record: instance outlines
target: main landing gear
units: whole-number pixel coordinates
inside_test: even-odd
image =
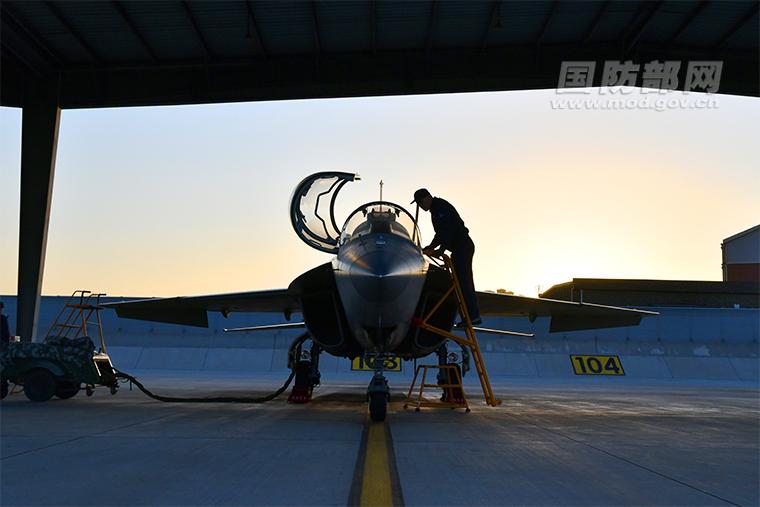
[[[304,404],[310,402],[312,397],[313,388],[320,384],[321,375],[319,371],[319,356],[321,352],[320,346],[313,341],[310,341],[310,347],[305,349],[304,344],[309,338],[309,334],[304,334],[293,342],[290,348],[289,355],[289,367],[295,371],[295,382],[288,399],[288,403]]]
[[[463,360],[462,367],[456,362],[458,358],[454,353],[448,354],[447,345],[445,341],[436,351],[439,365],[446,365],[453,364],[457,369],[459,374],[459,378],[462,379],[464,374],[469,368],[469,358],[464,347],[462,347]],[[453,388],[444,388],[441,397],[441,401],[451,403],[465,405],[464,394],[459,386]],[[450,370],[441,368],[436,379],[439,385],[452,384],[454,379],[450,378],[451,374]]]

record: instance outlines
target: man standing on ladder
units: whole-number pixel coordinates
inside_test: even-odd
[[[467,309],[473,325],[481,324],[480,312],[477,303],[473,278],[472,263],[475,247],[468,230],[455,208],[447,201],[437,197],[433,197],[427,189],[423,188],[416,191],[412,203],[416,203],[422,209],[430,212],[435,235],[430,245],[423,249],[423,253],[427,255],[436,256],[444,250],[452,251],[451,259],[462,289]],[[463,320],[455,326],[459,328],[465,327],[464,316],[461,316]]]
[[[0,300],[0,344],[6,344],[10,342],[10,333],[9,322],[8,318],[5,314],[4,309],[4,303]]]

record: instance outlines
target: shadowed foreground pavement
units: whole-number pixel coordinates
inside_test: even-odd
[[[495,380],[496,391],[505,404],[497,408],[484,407],[476,385],[467,388],[474,405],[470,415],[458,410],[404,411],[400,402],[402,385],[396,385],[388,420],[405,505],[757,505],[760,416],[757,387],[747,383],[581,384],[542,383]],[[338,381],[327,379],[311,406],[288,406],[284,397],[264,405],[216,404],[161,404],[126,388],[113,397],[104,390],[87,399],[83,393],[71,400],[32,404],[20,393],[3,400],[1,409],[2,445],[0,502],[4,505],[347,505],[365,423],[364,384],[354,379]],[[157,391],[181,395],[247,395],[275,390],[281,379],[228,376],[218,380],[192,372],[140,376]]]

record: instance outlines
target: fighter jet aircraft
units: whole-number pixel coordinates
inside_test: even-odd
[[[448,361],[445,337],[413,324],[434,307],[451,286],[450,273],[426,259],[422,252],[419,229],[415,218],[400,205],[380,200],[363,204],[354,210],[339,229],[335,215],[336,197],[345,184],[359,179],[357,174],[343,172],[321,172],[309,176],[298,184],[290,203],[290,219],[296,234],[309,246],[336,257],[300,275],[285,289],[186,297],[147,299],[111,304],[120,317],[196,326],[208,327],[208,311],[220,312],[226,316],[232,312],[281,312],[289,322],[293,313],[301,313],[304,321],[234,329],[228,331],[251,331],[294,328],[306,330],[291,346],[289,365],[295,372],[295,384],[289,398],[290,402],[308,402],[313,388],[320,383],[319,356],[322,352],[345,358],[364,357],[366,364],[375,365],[375,371],[367,393],[373,420],[384,420],[389,396],[388,384],[383,374],[385,358],[391,354],[406,360],[424,357],[437,351],[440,364]],[[482,316],[522,316],[532,320],[538,317],[550,317],[550,332],[554,332],[636,325],[650,312],[590,304],[479,292],[477,296]],[[427,323],[445,330],[453,330],[458,304],[451,295],[434,313]]]

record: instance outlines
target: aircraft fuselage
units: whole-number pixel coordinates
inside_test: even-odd
[[[336,258],[332,261],[338,294],[344,310],[349,329],[354,338],[364,350],[372,352],[391,352],[400,345],[409,332],[410,324],[421,297],[428,269],[428,265],[419,248],[410,239],[394,233],[372,232],[351,239],[341,246]]]

